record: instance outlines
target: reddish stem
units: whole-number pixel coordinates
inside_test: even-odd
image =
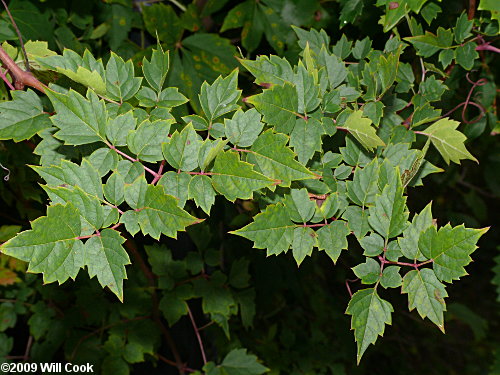
[[[139,159],[136,159],[132,157],[118,149],[113,145],[109,144],[107,144],[109,148],[113,150],[124,157],[125,158],[132,162],[139,162]],[[149,172],[152,175],[156,178],[158,175],[158,173],[149,168],[144,165],[141,164],[145,171]]]
[[[382,256],[378,256],[378,258],[381,262],[383,264],[391,264],[395,265],[408,266],[417,269],[422,266],[426,264],[434,262],[433,261],[433,259],[428,260],[421,263],[413,263],[405,262],[391,261],[384,259],[386,258]]]
[[[206,356],[202,339],[201,338],[201,334],[200,336],[199,330],[194,319],[194,317],[188,305],[188,311],[189,317],[193,326],[199,345],[203,361],[204,364],[208,363],[207,362]]]
[[[489,45],[491,44],[486,43],[484,44],[479,45],[475,48],[477,52],[482,50],[485,51],[489,51],[497,53],[500,53],[500,49],[496,47]]]
[[[165,164],[165,160],[162,160],[159,168],[157,174],[152,181],[151,184],[155,185],[161,177],[162,175]]]

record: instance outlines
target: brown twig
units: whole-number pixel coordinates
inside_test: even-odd
[[[33,342],[33,336],[30,335],[28,339],[28,340],[25,351],[23,361],[28,361],[30,357],[30,352]]]
[[[468,15],[468,20],[472,20],[475,16],[476,6],[476,0],[469,0]]]
[[[188,305],[188,311],[189,317],[193,326],[199,345],[201,354],[202,355],[203,363],[206,364],[207,362],[204,346],[201,336],[199,332],[199,328],[198,328],[194,319],[194,317]]]
[[[7,69],[9,73],[13,78],[13,86],[18,90],[22,90],[26,86],[32,87],[43,93],[49,88],[41,82],[30,72],[22,70],[12,59],[4,49],[0,45],[0,59],[2,63]]]
[[[4,0],[2,0],[3,5],[9,17],[16,32],[17,33],[20,44],[24,59],[25,64],[25,68],[27,72],[30,72],[30,69],[28,57],[25,48],[21,33],[13,17],[12,16],[8,7]]]

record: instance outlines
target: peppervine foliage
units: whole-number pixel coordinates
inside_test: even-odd
[[[40,185],[49,201],[44,215],[32,220],[30,230],[11,226],[0,249],[10,262],[26,261],[28,273],[41,273],[44,284],[74,280],[85,272],[124,303],[120,319],[114,318],[103,346],[108,354],[101,365],[103,373],[128,373],[128,364],[143,362],[146,354],[154,357],[161,338],[148,314],[128,305],[126,300],[151,298],[171,328],[184,317],[190,318],[199,342],[203,362],[198,370],[168,359],[181,373],[230,374],[261,374],[270,370],[238,343],[230,346],[218,363],[207,357],[188,301],[201,298],[201,311],[230,338],[233,320],[238,317],[245,330],[253,326],[256,292],[250,281],[248,259],[239,258],[226,271],[211,243],[210,222],[223,199],[239,210],[221,236],[244,237],[259,252],[284,258],[289,251],[299,268],[308,257],[319,257],[334,273],[341,259],[360,248],[363,255],[351,269],[359,281],[351,297],[344,311],[350,317],[359,363],[369,346],[390,329],[395,312],[388,290],[397,287],[407,300],[409,311],[415,310],[445,333],[447,287],[465,276],[480,237],[489,229],[437,223],[430,202],[420,212],[410,212],[407,204],[429,177],[465,160],[479,161],[465,146],[469,132],[440,103],[449,89],[445,80],[452,66],[467,72],[479,65],[480,52],[497,52],[489,39],[498,34],[498,9],[488,1],[480,1],[485,18],[473,20],[462,12],[453,27],[427,31],[417,16],[430,25],[442,10],[437,3],[424,1],[376,2],[384,11],[380,24],[386,33],[385,44],[376,48],[370,38],[353,41],[345,35],[334,41],[324,29],[291,27],[279,12],[281,1],[256,2],[245,0],[231,9],[222,24],[221,31],[241,29],[241,44],[247,52],[255,51],[263,36],[278,55],[238,56],[234,46],[215,34],[195,33],[183,38],[184,31],[196,32],[201,26],[200,20],[224,7],[225,1],[208,2],[201,12],[193,2],[179,17],[171,4],[140,5],[145,29],[159,40],[150,53],[132,60],[112,51],[104,60],[85,48],[66,48],[57,54],[46,41],[26,41],[25,48],[31,69],[46,86],[11,91],[11,97],[0,104],[0,140],[36,142],[37,163],[29,166],[44,182]],[[493,103],[480,105],[470,100],[473,89],[487,83],[473,80],[466,74],[472,88],[463,104],[462,122],[469,123],[465,116],[467,105],[476,105],[494,133],[499,128]],[[177,260],[162,242],[187,230],[198,248]],[[364,1],[341,2],[339,28],[363,16]],[[140,291],[137,275],[127,281],[129,269],[136,264],[143,270],[151,291]],[[1,47],[19,67],[24,63],[22,50],[6,42]],[[65,358],[72,361],[88,342],[74,336]],[[58,340],[33,320],[31,325],[35,339],[46,336],[46,344]],[[108,35],[110,48],[118,48],[132,27],[125,25],[127,30]],[[38,319],[54,319],[41,301],[30,308]],[[145,264],[132,238],[146,238],[144,247],[151,270]],[[242,97],[245,76],[261,87]],[[22,315],[24,305],[7,302],[1,308]],[[131,11],[117,2],[111,8],[118,13]],[[80,298],[90,302],[92,290],[89,286]],[[123,287],[129,282],[138,287],[128,295]],[[401,25],[407,26],[411,36],[400,34]],[[100,26],[88,37],[95,40]],[[163,319],[153,313],[153,322]],[[419,64],[409,62],[413,55]]]

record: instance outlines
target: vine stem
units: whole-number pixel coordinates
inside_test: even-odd
[[[188,314],[194,329],[199,345],[204,365],[207,363],[206,354],[205,355],[204,345],[201,336],[199,332],[199,328],[197,326],[193,315],[188,305]]]
[[[139,160],[134,158],[118,149],[113,145],[106,142],[109,148],[113,150],[124,157],[130,161],[134,162],[138,162]],[[155,179],[158,175],[158,173],[148,167],[147,167],[141,163],[141,164],[145,171],[146,171],[153,175]]]
[[[0,71],[0,76],[2,79],[6,84],[9,88],[11,90],[15,90],[14,86],[12,84],[7,78],[5,74],[1,69]]]
[[[420,263],[398,262],[400,261],[390,261],[385,259],[385,255],[384,257],[379,255],[378,258],[381,262],[381,264],[389,264],[405,266],[413,267],[413,268],[417,269],[422,266],[433,262],[433,259],[428,260]]]
[[[20,90],[27,86],[32,87],[45,94],[45,90],[49,88],[41,82],[30,72],[22,70],[12,59],[4,49],[0,45],[0,59],[3,64],[7,69],[9,73],[13,78],[13,85],[16,89]]]
[[[4,0],[1,0],[6,11],[8,15],[17,34],[20,44],[24,59],[25,64],[25,68],[27,72],[30,72],[30,69],[28,57],[25,48],[21,33],[9,9],[7,5]]]
[[[482,50],[485,51],[489,51],[497,53],[500,53],[500,49],[496,47],[489,45],[491,44],[486,43],[484,44],[479,45],[475,48],[477,52]]]

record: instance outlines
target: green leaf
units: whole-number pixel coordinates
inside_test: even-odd
[[[96,60],[88,50],[85,51],[82,57],[75,52],[69,49],[64,49],[62,57],[61,55],[36,58],[43,68],[53,70],[66,76],[74,81],[90,88],[97,93],[104,96],[106,92],[106,85],[104,68],[101,60]]]
[[[433,55],[440,50],[451,46],[453,37],[451,34],[451,31],[440,28],[438,30],[438,35],[433,34],[427,31],[426,31],[425,35],[421,35],[412,37],[407,37],[403,39],[413,44],[417,51],[420,56],[425,57],[429,57]]]
[[[460,122],[452,120],[448,118],[443,118],[427,128],[423,133],[428,136],[433,144],[438,150],[448,165],[450,161],[460,164],[460,160],[465,159],[469,159],[478,162],[476,158],[469,153],[463,144],[467,137],[456,129]]]
[[[120,205],[124,200],[124,187],[125,183],[123,177],[118,172],[114,172],[107,180],[105,185],[104,183],[104,195],[107,200],[111,203],[115,205]]]
[[[187,226],[200,222],[200,220],[192,216],[177,205],[177,199],[170,195],[166,194],[162,186],[158,186],[148,185],[147,189],[144,196],[144,202],[143,206],[138,208],[138,222],[143,234],[148,234],[155,239],[159,239],[160,235],[163,234],[169,237],[177,238],[177,231],[184,231]]]
[[[224,374],[231,375],[259,375],[269,371],[267,368],[259,363],[256,356],[251,354],[248,354],[246,349],[234,349],[228,353],[222,362],[220,366],[223,370]]]
[[[191,182],[191,178],[197,176],[192,176],[186,173],[179,173],[172,171],[164,173],[160,180],[158,182],[159,185],[163,186],[165,191],[178,199],[178,206],[182,208],[184,207],[189,195],[188,192],[188,188]]]
[[[169,52],[167,51],[164,52],[160,45],[158,45],[158,49],[153,49],[152,55],[149,61],[144,57],[142,61],[142,68],[144,76],[151,87],[158,92],[161,92],[164,83],[169,70]]]
[[[320,87],[318,82],[317,71],[316,74],[307,70],[301,61],[300,61],[297,68],[297,72],[295,73],[293,81],[298,95],[298,112],[306,114],[315,110],[321,102],[320,96]]]
[[[375,229],[386,240],[397,236],[402,233],[406,226],[409,213],[406,207],[406,197],[403,196],[403,189],[401,184],[401,180],[398,172],[396,180],[395,182],[394,180],[385,186],[381,194],[376,196],[375,199],[374,206],[369,208],[369,216],[368,220],[371,227]]]
[[[167,138],[168,142],[162,144],[163,154],[168,163],[176,169],[184,171],[191,171],[198,167],[198,153],[202,144],[201,138],[194,129],[192,123],[190,123],[184,127],[180,133],[176,130],[170,139]]]
[[[253,170],[252,165],[240,160],[239,154],[232,151],[220,152],[216,158],[212,173],[213,173],[212,182],[214,187],[218,192],[226,197],[229,201],[233,201],[237,198],[244,199],[252,199],[254,191],[273,185],[275,182],[271,179]]]
[[[455,53],[455,58],[457,63],[467,70],[471,70],[474,66],[475,60],[479,58],[479,54],[476,50],[477,44],[473,42],[469,42],[456,48]]]
[[[223,140],[220,138],[218,138],[213,141],[207,138],[203,142],[200,148],[198,155],[198,164],[201,170],[203,171],[207,169],[211,163],[219,153],[221,153],[226,146],[229,140]]]
[[[253,222],[242,228],[231,233],[244,237],[254,242],[254,247],[258,249],[267,249],[267,255],[276,255],[287,251],[292,243],[294,227],[296,227],[291,220],[288,211],[282,203],[272,205],[268,205],[265,210],[255,216]]]
[[[316,232],[317,236],[318,246],[319,250],[324,250],[331,259],[336,263],[339,257],[342,250],[348,248],[347,236],[351,233],[346,222],[341,220],[337,220],[333,222],[326,225],[322,227]]]
[[[255,78],[255,83],[264,86],[283,85],[288,82],[292,82],[294,75],[293,70],[289,62],[284,58],[273,55],[268,57],[263,55],[257,56],[255,60],[238,59],[239,61]]]
[[[236,69],[224,79],[220,75],[210,86],[206,81],[202,84],[199,96],[201,105],[207,119],[211,123],[220,116],[238,109],[239,105],[236,104],[241,94],[241,90],[237,89],[238,70]]]
[[[480,2],[478,8],[479,10],[483,10],[490,11],[492,19],[496,19],[500,25],[500,6],[497,1],[493,0],[480,0]]]
[[[247,161],[255,165],[255,169],[265,175],[276,180],[280,180],[280,186],[289,187],[292,181],[313,178],[314,174],[301,164],[295,160],[295,154],[286,145],[288,138],[285,134],[275,133],[270,129],[260,135],[253,144],[248,155]]]
[[[211,179],[205,175],[194,175],[189,183],[189,197],[193,199],[198,207],[202,208],[203,211],[209,216],[211,208],[215,202],[216,193],[212,185]]]
[[[137,156],[138,159],[148,162],[155,162],[163,159],[162,150],[162,144],[169,140],[168,134],[173,120],[157,120],[153,122],[148,120],[144,121],[134,130],[129,131],[127,138],[127,144],[130,151]]]
[[[344,27],[348,23],[353,23],[359,15],[360,16],[363,10],[364,4],[363,0],[341,0],[341,8],[339,20],[340,28]]]
[[[118,100],[121,102],[125,101],[133,97],[139,89],[143,78],[134,77],[134,67],[132,61],[130,60],[125,63],[123,59],[111,51],[111,56],[106,66],[106,82],[107,96],[113,99]]]
[[[252,104],[263,116],[263,120],[270,125],[275,127],[276,131],[282,133],[289,134],[295,126],[298,108],[298,96],[296,88],[291,83],[286,83],[282,86],[276,85],[269,89],[264,90],[261,94],[255,95],[246,99],[246,102]]]
[[[420,260],[420,261],[425,260],[419,250],[418,245],[420,235],[433,225],[431,206],[430,202],[419,214],[415,214],[410,225],[403,231],[403,237],[398,239],[401,251],[405,257],[409,259]]]
[[[428,317],[444,334],[444,319],[443,312],[447,310],[444,298],[448,297],[445,287],[438,279],[435,274],[431,269],[426,268],[419,270],[413,270],[408,272],[403,279],[402,293],[408,293],[409,310],[412,311],[415,307],[422,318]]]
[[[350,229],[354,232],[355,236],[359,239],[365,236],[368,231],[370,230],[370,226],[368,220],[368,215],[369,211],[358,206],[349,205],[343,214],[342,217],[348,221],[348,225]]]
[[[471,31],[473,26],[473,21],[468,19],[466,12],[463,12],[457,20],[456,25],[453,30],[454,32],[455,41],[460,44],[461,42],[462,44],[464,40],[471,35]]]
[[[84,266],[83,243],[78,238],[81,234],[80,217],[76,208],[70,203],[64,206],[60,205],[49,206],[47,210],[47,216],[40,217],[32,222],[32,229],[22,232],[1,246],[1,252],[29,263],[28,272],[35,273],[43,273],[44,284],[58,281],[60,285],[69,278],[75,279],[80,269]]]
[[[470,255],[477,248],[476,244],[479,239],[489,228],[478,229],[466,228],[462,225],[454,227],[448,224],[437,231],[433,225],[420,235],[418,246],[422,254],[429,259],[433,259],[433,268],[435,273],[439,280],[446,282],[452,282],[467,274],[464,267],[468,265],[471,261]]]
[[[293,255],[299,267],[302,262],[306,256],[311,256],[313,248],[316,244],[316,233],[312,228],[300,226],[293,229],[293,234],[292,247]]]
[[[181,40],[183,29],[179,18],[171,6],[161,3],[157,3],[147,6],[141,7],[145,29],[155,38],[159,38],[159,40],[166,43],[169,48],[173,48],[177,42]],[[157,85],[162,81],[157,81]]]
[[[61,162],[61,166],[51,166],[47,167],[35,166],[32,167],[47,183],[50,186],[68,185],[73,186],[78,186],[86,193],[97,197],[102,200],[103,196],[103,192],[101,179],[97,170],[84,158],[80,166],[71,162],[64,160]]]
[[[366,37],[362,40],[360,40],[356,41],[355,45],[352,51],[353,57],[358,60],[362,60],[363,59],[367,56],[371,49],[372,43],[371,39],[368,37]]]
[[[90,278],[96,276],[99,282],[103,288],[107,286],[112,292],[116,294],[120,301],[123,301],[123,281],[126,277],[125,265],[130,264],[130,260],[127,253],[122,245],[126,241],[117,231],[110,229],[104,229],[99,235],[89,238],[84,246],[84,262],[87,267]]]
[[[352,315],[351,327],[355,332],[355,339],[357,343],[357,362],[359,363],[368,346],[376,342],[378,335],[382,336],[385,329],[385,324],[392,324],[391,314],[394,310],[390,303],[380,298],[374,288],[368,288],[356,292],[352,297],[346,310],[346,314]]]
[[[110,119],[106,127],[106,135],[109,141],[115,146],[123,146],[127,145],[127,136],[130,131],[136,129],[137,119],[133,116],[133,112],[129,111],[114,118]]]
[[[371,233],[371,234],[360,239],[359,242],[364,251],[362,255],[369,256],[376,256],[381,254],[384,250],[385,245],[384,240],[379,234],[375,233]]]
[[[345,122],[344,128],[352,134],[368,151],[372,151],[373,149],[379,146],[385,146],[385,143],[378,137],[376,133],[376,129],[371,126],[372,122],[369,118],[363,117],[363,113],[360,109],[351,113]]]
[[[380,264],[372,258],[366,258],[365,263],[361,263],[354,267],[352,269],[356,276],[361,279],[362,284],[373,284],[377,282],[380,278],[381,268]]]
[[[37,133],[52,126],[48,115],[44,113],[42,103],[39,97],[30,89],[26,91],[12,91],[12,100],[0,103],[0,115],[2,119],[0,126],[0,140],[12,139],[16,142],[32,138]]]
[[[289,213],[291,220],[295,222],[306,223],[313,217],[315,211],[316,205],[314,201],[310,199],[306,188],[303,189],[292,189],[289,196],[288,194],[284,201],[285,206]]]
[[[60,129],[55,133],[56,138],[63,140],[68,145],[81,145],[101,141],[105,142],[105,135],[108,118],[106,108],[103,101],[98,99],[97,95],[91,90],[88,91],[86,99],[75,91],[70,90],[68,94],[61,94],[48,90],[46,93],[53,105],[56,113],[51,119],[55,126]]]
[[[41,186],[47,193],[53,204],[61,204],[72,203],[77,210],[82,219],[81,228],[81,232],[85,234],[89,234],[101,228],[104,221],[104,212],[98,197],[87,193],[77,186],[70,189],[63,187],[55,187]]]
[[[354,203],[363,207],[373,203],[375,196],[379,191],[377,184],[379,173],[379,166],[378,159],[374,158],[371,162],[362,169],[357,167],[355,171],[353,180],[346,183],[347,189],[347,195]]]
[[[384,269],[382,276],[380,279],[380,285],[385,288],[396,288],[402,285],[403,280],[400,274],[399,273],[400,267],[394,266],[389,266]]]
[[[233,145],[241,147],[248,147],[252,145],[262,130],[264,125],[261,121],[261,116],[255,108],[253,108],[245,112],[240,109],[233,115],[232,119],[224,119],[225,129],[225,135]]]
[[[320,121],[310,117],[306,122],[303,118],[298,118],[290,136],[290,144],[294,149],[298,156],[299,162],[305,164],[312,158],[316,151],[321,151],[321,136],[326,133]]]
[[[343,61],[337,56],[333,54],[328,53],[327,48],[323,47],[318,57],[318,63],[325,67],[329,83],[329,87],[332,91],[334,89],[344,82],[348,74],[348,71]]]

